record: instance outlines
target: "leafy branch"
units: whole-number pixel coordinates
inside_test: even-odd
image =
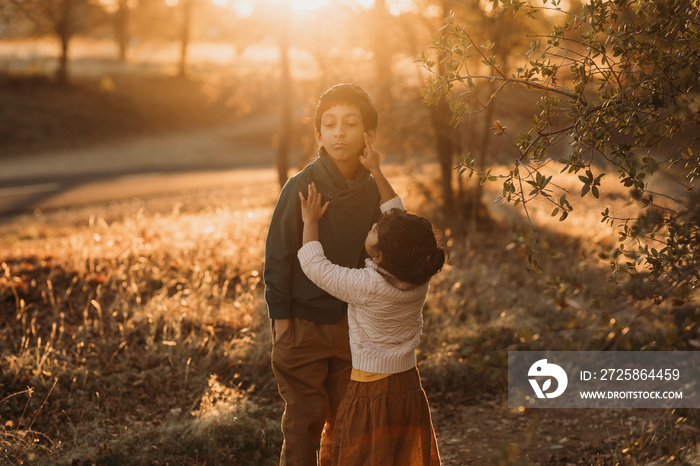
[[[553,215],[564,221],[573,208],[563,192],[560,198],[553,193],[553,176],[542,173],[543,161],[552,160],[547,151],[566,137],[572,142],[568,156],[558,158],[564,172],[577,174],[581,185],[580,195],[600,199],[602,177],[616,171],[619,183],[630,191],[642,211],[637,218],[619,225],[620,241],[612,266],[635,278],[644,273],[650,286],[647,293],[656,299],[689,300],[700,281],[700,232],[686,225],[697,225],[700,214],[700,189],[695,185],[700,173],[699,147],[700,107],[700,17],[697,2],[648,0],[592,0],[578,12],[564,12],[556,0],[550,8],[536,7],[519,0],[493,0],[494,7],[535,18],[544,9],[559,11],[569,18],[565,24],[554,26],[548,35],[532,35],[529,49],[524,52],[527,61],[509,77],[496,56],[489,53],[495,44],[476,45],[468,31],[449,16],[431,48],[441,59],[438,69],[430,59],[431,53],[424,52],[419,61],[431,73],[423,93],[425,103],[430,105],[447,98],[454,114],[452,121],[456,126],[460,117],[473,112],[463,98],[474,96],[479,110],[489,106],[506,85],[521,86],[543,93],[530,127],[513,137],[495,120],[495,135],[508,135],[518,154],[508,175],[493,175],[490,169],[477,170],[467,157],[458,164],[459,173],[476,174],[482,182],[499,180],[503,185],[502,201],[524,206],[533,237],[534,231],[526,205],[539,196],[553,204]],[[661,174],[685,178],[685,195],[670,190],[661,185],[651,188],[650,180]],[[478,83],[501,83],[485,102],[477,98]],[[470,72],[475,62],[491,72]],[[603,215],[604,222],[613,218],[609,212]],[[538,246],[534,241],[529,247],[532,254]],[[627,246],[637,243],[634,252]]]

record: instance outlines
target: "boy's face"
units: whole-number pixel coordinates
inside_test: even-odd
[[[332,107],[324,112],[321,118],[321,128],[315,130],[316,140],[319,146],[324,148],[330,157],[336,164],[357,163],[365,147],[364,135],[365,131],[361,113],[355,105],[340,104]],[[376,135],[376,130],[369,130],[368,134],[372,143]]]

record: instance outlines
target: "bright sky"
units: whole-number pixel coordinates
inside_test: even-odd
[[[310,11],[319,9],[328,6],[332,0],[288,0],[291,8],[300,11]],[[398,14],[404,11],[410,10],[412,6],[412,0],[387,0],[387,6],[392,14]],[[233,7],[241,16],[246,16],[251,14],[255,4],[255,0],[240,0],[233,2]],[[365,8],[370,8],[374,6],[374,0],[338,0],[343,4]],[[222,5],[230,4],[232,0],[212,0],[216,3]],[[279,2],[283,0],[273,0],[273,2]]]

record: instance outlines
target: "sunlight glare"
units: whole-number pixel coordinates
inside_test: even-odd
[[[322,9],[330,4],[332,0],[287,0],[290,8],[295,11],[306,12]],[[241,0],[233,3],[233,7],[241,16],[246,17],[251,15],[255,8],[255,0]],[[231,0],[211,0],[216,4],[222,6],[231,2]],[[270,0],[271,3],[276,4],[280,4],[284,0]]]
[[[308,11],[321,9],[329,4],[329,0],[290,0],[289,3],[291,8],[297,10],[304,10]]]
[[[321,9],[331,4],[331,0],[287,0],[291,9],[300,12],[307,12]],[[240,0],[232,3],[233,8],[237,13],[243,17],[247,17],[251,15],[255,8],[256,0]],[[216,4],[220,6],[226,6],[233,0],[211,0]],[[269,0],[274,4],[280,4],[284,0]]]
[[[291,9],[300,12],[308,12],[318,10],[332,5],[334,0],[287,0]],[[230,5],[237,11],[240,16],[246,17],[251,15],[255,7],[256,0],[210,0],[216,4],[223,7]],[[391,14],[398,15],[404,12],[411,11],[414,7],[412,0],[389,0],[386,5]],[[374,6],[375,0],[336,0],[339,4],[366,9],[370,9]],[[284,0],[270,0],[274,3],[280,3]],[[179,0],[165,0],[177,2]]]

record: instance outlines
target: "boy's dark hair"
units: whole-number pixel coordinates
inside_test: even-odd
[[[432,224],[425,218],[414,215],[398,209],[393,209],[382,216],[378,223],[377,229],[378,237],[377,249],[382,253],[383,259],[380,266],[402,281],[417,285],[423,285],[434,275],[440,271],[446,260],[446,251],[438,246]]]
[[[362,116],[364,131],[376,130],[378,122],[378,113],[369,95],[360,87],[354,84],[348,83],[341,83],[333,86],[321,95],[316,106],[315,119],[315,124],[316,128],[320,133],[321,127],[321,120],[324,113],[333,106],[343,104],[357,106]]]

